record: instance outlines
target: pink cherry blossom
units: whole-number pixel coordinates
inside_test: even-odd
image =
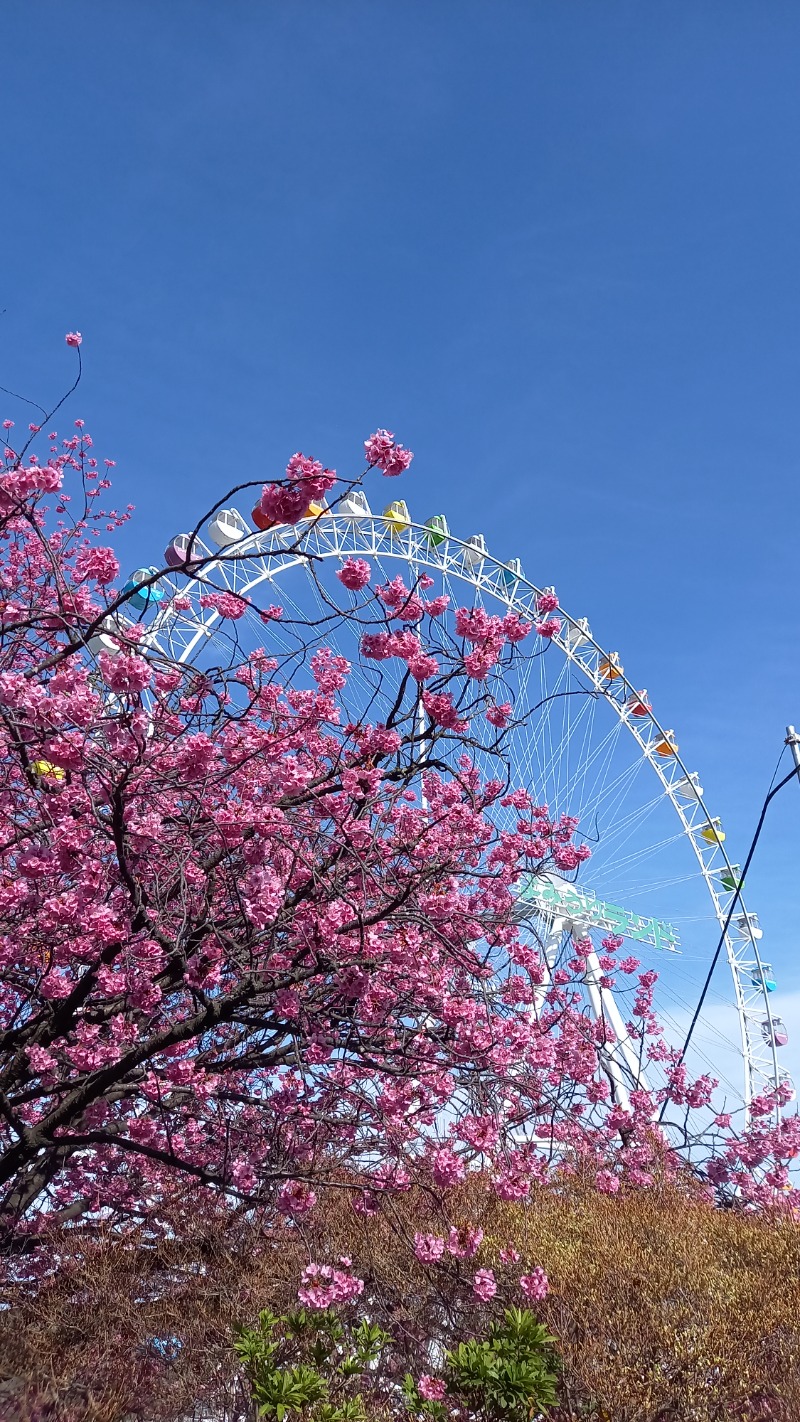
[[[508,723],[513,713],[513,709],[510,701],[490,706],[486,712],[486,718],[491,724],[500,729],[504,728]]]
[[[408,669],[415,680],[421,683],[437,675],[440,668],[437,659],[420,651],[411,653],[407,659]]]
[[[511,1245],[500,1248],[500,1258],[502,1262],[509,1263],[515,1263],[519,1261],[520,1257],[519,1251]]]
[[[364,446],[368,464],[381,468],[383,474],[391,477],[398,476],[408,468],[413,458],[413,454],[401,445],[395,443],[394,435],[387,430],[381,429],[367,439]]]
[[[406,586],[402,576],[398,575],[386,585],[376,588],[377,595],[393,616],[406,623],[418,622],[423,615],[425,609],[423,601],[410,589]]]
[[[432,1175],[437,1185],[447,1188],[459,1183],[464,1177],[465,1172],[463,1163],[449,1148],[444,1147],[434,1153],[432,1161]]]
[[[424,1374],[419,1377],[417,1384],[417,1390],[420,1396],[427,1401],[441,1401],[446,1395],[446,1386],[443,1380],[434,1378],[426,1374]]]
[[[339,1304],[345,1304],[360,1296],[364,1288],[364,1281],[351,1275],[348,1271],[311,1263],[303,1270],[301,1286],[298,1290],[298,1299],[305,1306],[313,1310],[324,1310]]]
[[[319,461],[297,453],[288,462],[286,472],[287,478],[303,489],[307,499],[317,499],[324,495],[336,482],[335,470],[324,469]]]
[[[77,348],[82,344],[82,336],[80,332],[68,332],[65,337],[65,341],[69,346]]]
[[[463,660],[464,669],[469,676],[479,682],[485,681],[499,659],[501,648],[498,643],[477,648],[465,656]]]
[[[414,1251],[419,1261],[431,1263],[439,1261],[443,1256],[446,1244],[442,1238],[434,1235],[416,1232],[414,1238]]]
[[[468,722],[460,716],[458,710],[453,701],[451,694],[446,692],[436,693],[425,691],[422,696],[422,703],[427,714],[431,720],[446,729],[460,733],[466,730]]]
[[[345,587],[353,591],[358,591],[367,586],[371,577],[371,566],[365,559],[357,558],[348,558],[337,572],[337,576]]]
[[[598,1190],[602,1193],[611,1195],[615,1194],[619,1191],[620,1183],[618,1176],[606,1169],[597,1172],[595,1179],[595,1183]]]
[[[305,1181],[287,1181],[281,1186],[277,1194],[276,1201],[278,1209],[283,1213],[299,1219],[309,1213],[317,1201],[317,1196]]]
[[[365,441],[364,447],[367,461],[371,465],[381,465],[390,457],[394,442],[394,436],[389,430],[379,429]]]
[[[484,1231],[480,1228],[467,1227],[463,1229],[451,1227],[447,1246],[450,1254],[459,1258],[472,1258],[477,1254],[484,1237]]]
[[[201,607],[215,609],[222,618],[232,620],[238,620],[245,614],[248,608],[248,604],[246,600],[230,592],[203,594],[198,600]]]
[[[545,615],[554,611],[559,608],[559,599],[553,590],[545,590],[537,595],[535,603],[537,615]]]
[[[546,1298],[549,1292],[549,1282],[546,1274],[542,1268],[537,1266],[530,1272],[521,1276],[519,1282],[521,1290],[527,1299],[535,1302],[539,1302]]]
[[[517,614],[510,612],[503,618],[502,627],[503,634],[506,640],[512,643],[519,643],[528,636],[531,630],[531,623],[521,618]]]
[[[561,629],[561,622],[559,618],[555,617],[550,617],[536,624],[536,633],[547,640],[557,635]]]
[[[344,657],[334,655],[329,648],[322,648],[311,657],[310,666],[311,672],[321,691],[328,694],[340,691],[345,685],[352,666]]]
[[[473,1277],[473,1291],[477,1297],[486,1303],[494,1297],[497,1291],[497,1284],[492,1270],[484,1268],[477,1271]]]
[[[102,651],[98,658],[101,674],[105,683],[112,692],[124,694],[139,694],[149,685],[151,678],[151,669],[146,661],[136,656],[116,656]]]
[[[264,517],[276,523],[294,524],[308,515],[310,505],[320,500],[336,484],[336,475],[334,470],[324,468],[320,462],[298,453],[289,460],[286,471],[286,481],[264,484],[258,507]]]
[[[119,574],[119,563],[112,550],[98,546],[87,545],[79,550],[75,559],[75,576],[78,581],[91,580],[102,586],[112,583]]]
[[[442,616],[449,606],[450,600],[449,596],[445,595],[440,595],[434,598],[424,601],[424,610],[430,617],[434,618]]]
[[[381,466],[385,477],[397,477],[408,469],[414,457],[412,452],[400,445],[395,445],[390,456]]]

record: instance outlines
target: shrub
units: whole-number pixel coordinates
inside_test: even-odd
[[[255,1327],[236,1329],[235,1351],[242,1364],[254,1414],[281,1422],[294,1418],[309,1422],[366,1422],[379,1417],[400,1418],[408,1413],[437,1422],[454,1415],[490,1422],[524,1422],[556,1404],[557,1368],[552,1346],[555,1341],[529,1311],[512,1308],[489,1327],[486,1337],[467,1339],[445,1353],[441,1377],[407,1375],[399,1385],[392,1338],[379,1325],[363,1317],[354,1322],[333,1308],[312,1312],[300,1308],[281,1316],[262,1310]]]

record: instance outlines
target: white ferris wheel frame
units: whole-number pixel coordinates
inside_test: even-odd
[[[198,599],[213,578],[220,575],[230,590],[246,599],[258,587],[311,560],[357,556],[391,559],[459,578],[524,617],[534,621],[540,589],[517,570],[463,540],[445,531],[432,543],[430,526],[409,520],[399,527],[379,514],[338,513],[335,508],[298,522],[248,534],[214,552],[198,537],[192,539],[192,562],[203,562],[197,574],[178,572],[161,582],[177,596],[191,598],[192,608],[177,612],[168,604],[157,612],[140,643],[142,648],[188,664],[213,636],[220,615],[214,608],[201,608]],[[773,1020],[766,975],[741,892],[738,915],[748,927],[741,928],[735,918],[725,927],[735,889],[727,890],[720,880],[726,872],[733,884],[739,881],[722,842],[704,840],[701,831],[713,822],[697,784],[677,751],[664,759],[654,749],[670,735],[651,711],[632,717],[627,702],[638,693],[622,670],[609,682],[599,669],[612,656],[595,641],[587,625],[559,607],[562,628],[551,643],[587,677],[597,695],[603,697],[635,740],[659,780],[692,847],[722,932],[738,1018],[744,1073],[742,1098],[748,1120],[752,1098],[790,1080],[778,1061],[776,1040],[766,1043],[761,1022]],[[595,983],[588,983],[591,1012],[622,1024],[611,993]],[[610,1062],[620,1096],[626,1095],[618,1068],[633,1070],[629,1044],[622,1034],[617,1064]],[[243,529],[248,527],[237,510],[231,509]]]

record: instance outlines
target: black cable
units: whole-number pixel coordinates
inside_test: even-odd
[[[800,779],[800,766],[795,766],[788,775],[769,791],[764,802],[755,832],[744,864],[738,878],[737,884],[702,991],[685,1039],[678,1065],[683,1064],[694,1029],[696,1025],[716,966],[734,910],[740,898],[741,889],[756,848],[770,802],[779,791],[794,778]],[[667,1098],[662,1105],[658,1120],[662,1121],[669,1099]]]

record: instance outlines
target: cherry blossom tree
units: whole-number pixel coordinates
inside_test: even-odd
[[[428,598],[429,581],[378,583],[365,559],[347,560],[339,575],[356,626],[362,663],[391,691],[382,719],[350,715],[350,663],[327,648],[318,627],[293,628],[303,655],[288,678],[270,651],[270,628],[282,615],[280,607],[259,607],[264,645],[247,651],[235,639],[244,601],[209,580],[205,597],[231,631],[226,664],[196,667],[173,664],[146,644],[105,535],[119,529],[131,512],[106,511],[111,464],[98,464],[82,422],[61,440],[46,419],[21,441],[9,420],[0,489],[0,1248],[27,1254],[54,1225],[161,1224],[184,1201],[207,1195],[234,1211],[272,1211],[301,1222],[325,1187],[349,1190],[363,1215],[416,1179],[444,1192],[478,1167],[500,1198],[522,1199],[555,1159],[591,1161],[600,1190],[681,1167],[653,1122],[655,1101],[642,1090],[620,1103],[605,1062],[611,1029],[584,1016],[579,988],[585,963],[579,942],[570,970],[547,983],[539,946],[515,909],[521,878],[552,866],[571,872],[589,855],[574,818],[553,819],[514,778],[503,751],[514,708],[487,695],[486,677],[513,657],[535,655],[557,628],[550,616],[537,627],[475,607],[457,609],[455,642],[438,633],[444,600]],[[262,516],[294,525],[323,494],[333,503],[363,479],[406,473],[413,456],[382,429],[366,441],[366,470],[348,481],[303,454],[291,458],[284,478],[258,483]],[[800,1138],[792,1122],[722,1141],[711,1171],[716,1188],[776,1191]],[[639,974],[632,1027],[645,1050],[671,1061],[652,1014],[653,974]],[[712,1090],[675,1067],[669,1089],[676,1103],[704,1107]],[[497,773],[488,779],[476,769],[474,725],[490,725]],[[617,963],[618,940],[607,941],[605,968],[636,974],[638,963]],[[182,571],[204,566],[192,537]],[[157,587],[170,570],[149,574],[146,587]]]

